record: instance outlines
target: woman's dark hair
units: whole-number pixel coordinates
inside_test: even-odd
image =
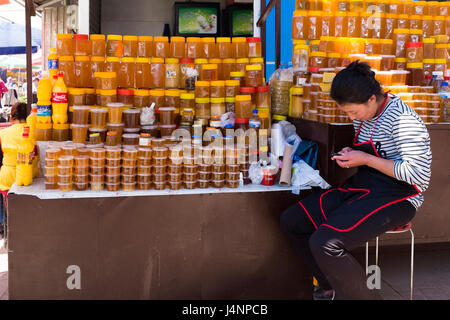
[[[11,118],[14,120],[26,120],[27,116],[27,104],[18,102],[12,106],[11,111]]]
[[[381,87],[379,83],[375,78],[375,74],[367,63],[357,60],[353,62],[346,68],[340,71],[335,77],[332,83],[331,91],[330,95],[340,106],[348,103],[363,104],[367,102],[372,95],[376,95],[377,99],[383,96]]]

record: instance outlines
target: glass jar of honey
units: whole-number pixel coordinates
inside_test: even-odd
[[[104,58],[106,54],[106,46],[105,35],[101,34],[92,34],[90,35],[91,47],[91,51],[90,55],[93,56],[97,56],[99,57],[102,56],[104,60]]]
[[[150,88],[164,88],[165,86],[165,72],[164,59],[162,58],[151,58],[150,82]]]
[[[187,58],[195,59],[200,58],[205,58],[204,54],[203,43],[202,39],[198,37],[188,37],[186,40],[186,52]]]
[[[184,37],[173,36],[170,40],[170,57],[180,59],[185,58],[186,54],[186,46],[185,39]]]
[[[170,88],[178,88],[178,87],[180,80],[180,68],[179,59],[175,58],[166,58],[165,63],[166,61],[165,68],[165,88],[169,89]]]
[[[218,79],[218,68],[217,64],[203,64],[202,67],[201,73],[201,77],[200,77],[202,81],[217,81]]]
[[[75,77],[74,61],[74,57],[72,56],[59,56],[59,71],[63,73],[63,78],[64,82],[67,87],[76,87],[77,85],[77,81]]]
[[[126,35],[124,36],[123,37],[123,57],[137,57],[138,41],[138,37],[136,36]]]
[[[75,50],[74,54],[77,56],[89,56],[91,51],[91,43],[89,39],[89,36],[85,34],[75,34],[74,36],[73,34],[73,39],[75,46]]]
[[[115,72],[117,78],[119,77],[120,67],[120,58],[118,57],[108,57],[110,56],[106,57],[105,68],[105,72]]]
[[[76,84],[76,87],[93,87],[94,85],[93,80],[95,79],[92,77],[91,62],[89,56],[75,56],[74,68]]]
[[[203,53],[202,57],[204,57],[208,59],[214,59],[218,58],[218,54],[217,49],[215,38],[211,37],[204,37],[206,38],[202,38],[203,46]]]
[[[123,55],[123,47],[122,36],[120,35],[108,35],[107,38],[106,50],[106,54],[107,56],[116,57],[122,57]]]
[[[57,34],[57,45],[56,49],[58,56],[73,56],[75,51],[75,47],[74,42],[72,36],[72,34]]]
[[[139,57],[148,58],[152,57],[153,53],[153,37],[151,36],[138,36],[137,43],[137,56]]]
[[[257,65],[247,65],[246,68],[245,85],[248,87],[259,87],[263,85],[263,76],[261,66]]]
[[[232,46],[231,44],[232,52],[232,57],[239,59],[240,58],[248,58],[249,56],[249,48],[247,43],[246,38],[240,37],[233,37],[232,40]]]
[[[153,53],[154,51],[154,56],[160,58],[164,58],[169,57],[170,50],[169,39],[168,37],[154,37],[154,48]]]
[[[134,91],[134,95],[133,106],[136,108],[148,107],[150,106],[149,101],[149,97],[150,93],[149,90],[145,89],[135,89]]]
[[[120,69],[118,77],[118,86],[124,88],[134,88],[135,86],[135,58],[129,57],[123,57],[121,60]]]
[[[136,58],[135,73],[135,82],[136,88],[150,88],[150,73],[151,75],[150,59],[148,58]]]
[[[216,39],[217,45],[218,58],[222,59],[233,58],[233,56],[231,52],[231,38],[227,37],[219,37]]]

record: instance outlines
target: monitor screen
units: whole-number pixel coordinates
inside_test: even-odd
[[[253,35],[253,10],[249,9],[236,9],[232,11],[232,36],[244,36]]]
[[[175,32],[177,35],[186,36],[216,36],[219,32],[220,4],[196,3],[175,3]]]

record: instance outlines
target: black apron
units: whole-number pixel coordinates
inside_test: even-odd
[[[355,174],[342,184],[336,187],[325,190],[321,190],[301,201],[299,203],[313,224],[316,229],[320,226],[324,226],[340,232],[347,232],[352,230],[387,206],[400,202],[419,195],[420,191],[414,186],[386,175],[375,169],[365,166],[360,166]],[[372,135],[369,141],[358,143],[358,138],[362,122],[355,136],[353,143],[353,149],[365,152],[374,156],[381,157],[373,142],[372,137],[377,125],[381,112],[385,106],[387,101],[387,95],[379,111]]]

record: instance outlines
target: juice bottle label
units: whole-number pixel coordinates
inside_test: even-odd
[[[249,127],[254,128],[260,128],[261,123],[258,121],[253,120],[249,120]]]
[[[49,59],[48,62],[48,67],[49,71],[51,69],[58,69],[59,67],[59,60],[57,59]]]
[[[38,105],[37,108],[37,116],[40,117],[47,117],[51,116],[51,109],[52,111],[51,105]]]
[[[67,103],[68,101],[68,94],[63,92],[53,92],[52,95],[52,102],[55,103]]]

